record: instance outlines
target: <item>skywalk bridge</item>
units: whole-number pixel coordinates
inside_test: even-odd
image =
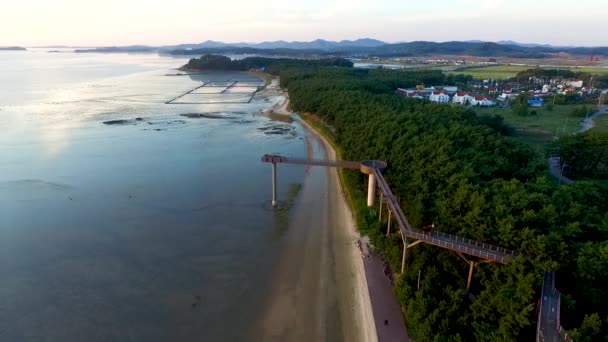
[[[460,237],[440,232],[429,232],[412,228],[402,211],[396,199],[382,174],[381,170],[386,167],[386,163],[379,161],[362,161],[364,162],[304,159],[290,158],[277,155],[263,155],[262,162],[273,164],[273,202],[276,206],[276,163],[299,165],[333,167],[351,169],[358,169],[369,175],[370,181],[368,191],[368,206],[374,206],[375,187],[376,182],[381,194],[381,209],[385,201],[389,209],[389,234],[393,216],[404,240],[404,256],[402,262],[402,272],[404,271],[406,250],[408,246],[407,239],[411,239],[412,244],[425,243],[454,251],[461,254],[473,256],[491,262],[504,264],[517,255],[514,251],[473,240]]]
[[[405,271],[407,249],[419,244],[424,243],[453,251],[469,264],[469,271],[466,290],[470,289],[474,269],[477,264],[483,262],[506,264],[519,255],[514,251],[482,242],[436,231],[429,232],[419,229],[412,228],[393,193],[382,174],[387,165],[384,161],[371,160],[361,161],[322,160],[290,158],[278,155],[264,155],[260,161],[272,164],[272,205],[276,207],[276,188],[277,164],[285,164],[332,167],[350,169],[357,169],[368,176],[368,206],[373,208],[376,196],[376,187],[380,192],[380,220],[383,210],[383,206],[385,202],[388,208],[387,235],[391,233],[391,227],[393,218],[397,225],[403,242],[403,251],[401,267],[401,274]],[[537,341],[571,341],[559,323],[559,293],[555,288],[555,276],[553,272],[547,272],[544,277],[537,330]],[[471,260],[465,256],[479,258],[476,260]]]

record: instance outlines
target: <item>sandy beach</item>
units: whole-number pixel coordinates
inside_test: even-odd
[[[343,229],[355,242],[356,247],[344,252],[350,259],[357,274],[353,274],[351,281],[356,294],[352,299],[358,300],[358,305],[360,325],[364,331],[360,336],[366,336],[368,341],[400,341],[405,342],[410,341],[402,317],[401,308],[393,292],[393,285],[384,272],[385,262],[372,252],[367,238],[361,238],[356,228],[352,213],[348,207],[338,174],[336,169],[329,170],[338,209],[337,215],[344,223]],[[336,152],[327,140],[305,121],[299,121],[322,142],[328,152],[327,157],[331,160],[337,160]],[[289,106],[287,100],[281,108]]]
[[[288,233],[286,234],[277,271],[271,283],[273,296],[258,325],[260,340],[270,341],[377,341],[376,331],[361,252],[357,244],[360,238],[356,230],[352,215],[346,203],[336,170],[318,167],[313,167],[308,170],[300,195],[291,213]],[[336,154],[331,145],[304,122],[299,122],[306,128],[305,135],[309,157],[321,159],[336,159]],[[287,98],[270,109],[275,114],[289,115]],[[265,92],[275,93],[278,82],[274,81]]]
[[[366,239],[361,239],[350,211],[336,168],[309,167],[299,198],[291,213],[288,232],[277,270],[271,284],[272,297],[256,329],[261,341],[408,341],[399,305],[393,293],[391,282],[384,273],[382,260],[371,253]],[[278,79],[274,78],[272,83],[262,92],[268,95],[286,97],[262,113],[294,118],[304,127],[307,153],[308,158],[337,160],[337,154],[330,142],[306,122],[294,116],[290,109],[288,96],[278,88]],[[279,166],[279,185],[281,168],[290,166]]]

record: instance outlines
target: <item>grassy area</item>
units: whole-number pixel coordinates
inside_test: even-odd
[[[535,110],[538,114],[525,117],[514,114],[510,108],[482,108],[476,109],[477,113],[481,115],[498,115],[502,116],[507,124],[514,128],[514,137],[518,140],[532,145],[542,149],[548,148],[555,139],[556,135],[560,136],[577,132],[580,128],[580,121],[584,118],[572,116],[572,112],[577,108],[584,107],[581,105],[565,105],[561,106],[555,105],[553,111],[547,111],[547,106],[540,108],[531,108],[531,111]]]
[[[575,72],[586,72],[586,73],[602,75],[608,74],[608,68],[594,67],[570,67],[572,68],[567,68]]]
[[[470,75],[477,79],[486,79],[490,78],[499,79],[506,79],[515,77],[518,72],[529,69],[535,68],[537,66],[529,65],[493,65],[491,66],[469,67],[450,72],[452,74],[461,74]],[[577,72],[585,72],[593,74],[608,74],[608,68],[594,67],[545,67],[545,69],[568,69]]]
[[[510,78],[515,77],[518,72],[534,67],[530,66],[525,66],[503,65],[491,65],[493,66],[472,67],[454,71],[450,74],[463,74],[470,75],[477,79],[487,79],[491,78],[496,79],[506,79]]]
[[[595,129],[602,130],[600,131],[608,132],[608,115],[601,115],[594,120],[595,124]]]

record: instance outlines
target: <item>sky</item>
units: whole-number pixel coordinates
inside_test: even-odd
[[[390,42],[471,40],[495,41],[504,40],[561,45],[608,46],[608,0],[435,0],[429,1],[413,0],[302,0],[296,1],[252,0],[170,0],[2,0],[0,7],[0,46],[35,46],[50,45],[101,46],[143,44],[150,45],[166,45],[214,40],[229,42],[254,42],[275,40],[304,41],[318,39],[338,40],[368,37]]]

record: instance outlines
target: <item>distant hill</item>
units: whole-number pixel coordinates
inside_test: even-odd
[[[23,51],[27,50],[26,48],[14,46],[12,47],[0,47],[0,51]]]
[[[304,58],[311,57],[348,57],[353,55],[349,52],[315,49],[265,48],[244,47],[226,46],[223,47],[187,49],[178,49],[164,52],[173,55],[183,55],[200,56],[210,54],[222,54],[245,55],[251,55],[279,57]]]
[[[332,41],[319,39],[308,42],[296,42],[276,41],[256,43],[226,43],[210,40],[195,44],[184,44],[169,46],[151,46],[137,45],[118,47],[105,47],[75,50],[79,53],[88,52],[102,52],[114,53],[118,52],[137,53],[155,52],[185,55],[220,54],[224,53],[293,56],[318,55],[324,56],[355,57],[375,56],[380,57],[451,55],[462,55],[486,57],[535,58],[546,58],[556,53],[563,52],[578,55],[599,55],[608,56],[608,47],[560,47],[548,45],[526,44],[521,44],[510,41],[495,42],[468,41],[432,42],[420,41],[392,44],[388,44],[378,40],[366,38],[354,40]]]
[[[529,43],[521,43],[510,40],[502,40],[495,43],[497,43],[503,45],[513,45],[527,47],[540,47],[556,49],[573,48],[576,46],[558,45],[545,44]]]
[[[542,46],[528,46],[501,44],[489,42],[462,42],[456,41],[439,43],[433,42],[420,41],[411,43],[389,44],[377,47],[367,51],[368,54],[379,56],[417,56],[440,55],[465,55],[487,57],[537,58],[544,58],[548,57],[552,54],[562,52],[579,55],[601,55],[608,56],[608,47],[564,47]]]
[[[320,39],[308,42],[302,42],[294,41],[290,42],[281,40],[277,41],[268,41],[257,43],[226,43],[210,40],[197,44],[183,44],[174,46],[174,49],[204,49],[209,48],[244,47],[262,49],[298,49],[329,50],[336,50],[347,47],[351,48],[360,47],[366,48],[369,47],[375,47],[387,44],[386,42],[368,38],[361,39],[353,40],[332,41]]]

